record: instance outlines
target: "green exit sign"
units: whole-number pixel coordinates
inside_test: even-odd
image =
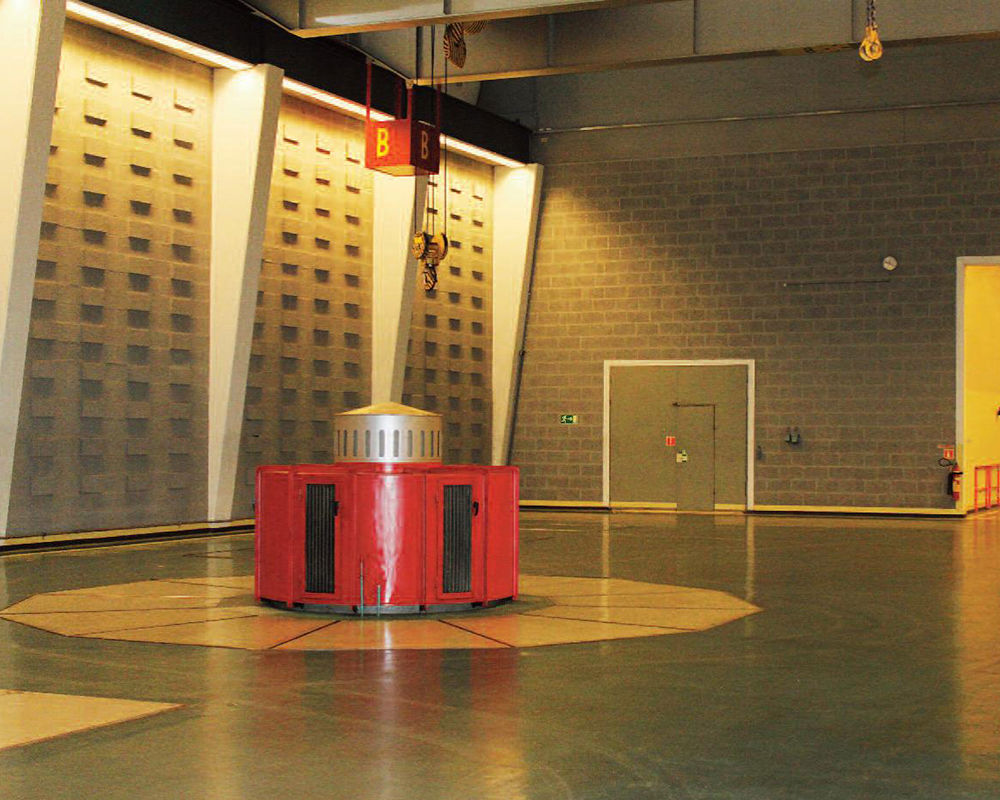
[[[577,424],[579,421],[579,415],[575,414],[560,414],[560,424]]]

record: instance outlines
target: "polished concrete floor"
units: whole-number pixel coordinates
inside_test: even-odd
[[[1000,798],[1000,521],[996,512],[966,521],[669,515],[523,513],[521,572],[533,575],[616,579],[734,598],[757,610],[705,630],[541,646],[411,649],[252,649],[65,635],[0,618],[0,798],[269,798],[273,797],[450,799],[677,798]],[[50,553],[0,555],[0,610],[41,595],[158,580],[237,586],[252,570],[252,537],[241,536]],[[30,731],[23,740],[12,735],[13,719]]]

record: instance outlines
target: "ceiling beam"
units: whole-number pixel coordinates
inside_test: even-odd
[[[383,31],[451,23],[483,20],[488,21],[534,17],[580,11],[609,9],[660,2],[675,2],[679,0],[368,0],[360,12],[356,0],[305,0],[300,4],[299,25],[291,30],[303,38]],[[279,18],[278,7],[286,4],[286,0],[249,0],[248,4]]]
[[[865,3],[840,0],[818,3],[814,0],[789,0],[766,4],[738,2],[731,0],[678,0],[664,2],[490,23],[481,34],[468,38],[468,59],[463,69],[449,69],[448,83],[476,82],[667,65],[679,63],[827,52],[857,47],[865,32]],[[1000,4],[994,0],[966,0],[964,14],[949,13],[935,0],[879,0],[877,16],[881,38],[887,48],[999,38],[1000,34]],[[391,34],[368,34],[362,47],[378,49],[380,39]]]
[[[356,31],[350,43],[420,84],[442,83],[438,70],[433,70],[429,48],[414,49],[414,30],[426,25],[470,19],[491,19],[483,32],[468,38],[468,58],[463,68],[449,68],[448,84],[466,84],[518,78],[550,76],[777,55],[835,51],[857,46],[866,29],[866,4],[857,0],[775,0],[766,4],[738,0],[365,0],[240,0],[265,11],[294,13],[302,26],[292,32],[307,38],[331,36]],[[1000,38],[1000,4],[995,0],[963,0],[960,9],[939,0],[878,0],[877,20],[882,41],[889,47]]]
[[[732,53],[696,54],[663,58],[628,61],[619,59],[598,60],[557,66],[541,66],[489,72],[450,74],[446,80],[441,74],[433,78],[418,78],[411,81],[416,85],[425,86],[473,83],[502,80],[600,72],[625,69],[636,69],[683,64],[718,62],[765,57],[830,53],[858,47],[857,41],[831,44],[819,44],[806,47],[749,51]],[[889,48],[991,40],[1000,39],[1000,30],[975,34],[895,40],[881,40]]]

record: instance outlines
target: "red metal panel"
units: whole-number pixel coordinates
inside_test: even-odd
[[[339,604],[352,583],[349,571],[356,540],[354,519],[356,504],[353,500],[354,480],[352,475],[341,467],[332,465],[303,465],[294,468],[292,491],[290,495],[293,508],[289,517],[293,533],[289,538],[289,558],[292,564],[292,594],[295,602],[318,604]],[[305,572],[306,488],[310,484],[335,484],[339,507],[336,524],[335,567],[334,583],[335,592],[331,594],[306,592]]]
[[[486,599],[492,601],[516,597],[518,581],[519,513],[519,470],[515,467],[492,467],[487,473],[486,565]]]
[[[485,481],[481,468],[452,466],[445,471],[428,474],[426,493],[426,530],[425,589],[427,604],[485,602]],[[472,531],[471,542],[471,579],[469,592],[445,593],[442,585],[443,563],[443,521],[444,487],[449,485],[472,485],[472,502],[478,510],[471,518]]]
[[[358,476],[357,509],[357,552],[349,568],[354,577],[350,595],[352,604],[357,604],[360,596],[361,563],[364,564],[365,586],[365,606],[374,606],[380,598],[383,604],[400,605],[421,605],[424,601],[423,565],[424,557],[424,475],[406,471],[392,471],[370,468]]]
[[[293,529],[290,519],[292,505],[290,501],[291,469],[287,467],[267,466],[258,468],[256,475],[255,576],[255,597],[287,602],[291,602],[293,596],[291,579],[290,540]]]

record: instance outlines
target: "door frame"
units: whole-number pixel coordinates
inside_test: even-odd
[[[966,438],[964,406],[965,400],[965,383],[966,377],[964,343],[965,337],[965,275],[967,266],[1000,266],[1000,256],[965,256],[956,258],[956,358],[955,381],[955,460],[963,474],[962,496],[956,505],[956,513],[966,514],[971,506],[969,488],[972,484],[972,478],[967,471],[965,448]]]
[[[747,408],[746,427],[747,433],[746,510],[751,511],[754,507],[755,430],[754,424],[755,410],[755,359],[707,359],[703,360],[603,360],[603,433],[602,456],[602,501],[604,506],[610,507],[610,374],[612,368],[650,366],[679,367],[715,366],[745,366],[747,370]]]

